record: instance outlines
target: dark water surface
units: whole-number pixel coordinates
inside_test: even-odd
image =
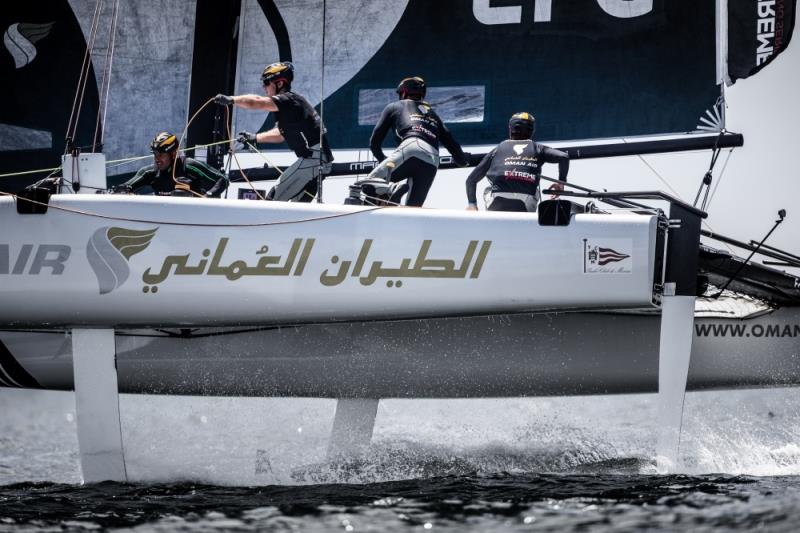
[[[800,530],[800,392],[796,389],[687,394],[679,464],[673,475],[658,475],[653,461],[658,424],[652,396],[486,400],[387,400],[380,403],[372,444],[362,455],[332,462],[324,458],[335,403],[329,400],[290,400],[121,396],[120,401],[126,468],[131,483],[81,484],[72,394],[0,390],[0,532],[116,530],[149,531],[703,531],[753,530],[794,532]]]
[[[796,531],[800,521],[800,479],[796,477],[759,478],[743,476],[658,476],[597,474],[581,475],[522,475],[498,474],[489,476],[457,476],[383,483],[241,488],[186,484],[134,485],[108,483],[86,486],[23,483],[0,487],[0,531],[25,530],[85,530],[99,528],[129,528],[164,531],[196,530],[217,531],[337,531],[437,530],[520,531],[526,530],[607,531],[649,529],[706,531],[735,529],[742,530]]]

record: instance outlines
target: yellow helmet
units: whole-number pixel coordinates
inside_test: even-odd
[[[510,118],[508,125],[509,129],[509,136],[517,138],[531,138],[535,130],[535,120],[534,116],[526,112],[522,112],[516,113]]]
[[[271,82],[283,79],[289,86],[293,80],[294,74],[294,68],[291,62],[276,62],[265,67],[261,76],[262,83],[266,85]]]
[[[151,141],[151,150],[155,153],[169,153],[175,151],[178,146],[178,138],[173,134],[169,132],[161,132]]]

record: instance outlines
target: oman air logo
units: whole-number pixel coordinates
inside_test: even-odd
[[[524,150],[527,146],[527,144],[515,144],[517,145],[513,145],[513,149],[517,155],[522,155],[522,154]]]
[[[146,249],[150,243],[158,228],[150,230],[134,230],[117,227],[103,227],[94,232],[87,245],[86,253],[88,261],[98,280],[100,294],[106,294],[121,286],[127,279],[130,273],[128,262],[132,256]]]
[[[594,242],[589,239],[583,239],[584,245],[584,273],[630,273],[632,270],[632,244],[630,239],[605,239],[601,242]]]
[[[42,24],[22,23],[16,23],[9,26],[4,34],[4,43],[7,49],[13,58],[17,69],[21,68],[32,62],[37,54],[36,43],[47,36],[51,31],[55,23],[51,22]]]

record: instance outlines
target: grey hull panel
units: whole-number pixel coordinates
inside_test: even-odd
[[[116,336],[120,392],[129,393],[236,396],[286,396],[352,398],[498,397],[607,394],[657,391],[659,316],[599,313],[561,313],[294,326],[250,331],[219,330],[195,331],[189,336],[169,336],[156,332],[121,332]],[[800,309],[788,308],[747,320],[696,318],[688,388],[694,390],[800,385]],[[0,332],[0,338],[17,360],[44,388],[72,389],[70,338],[63,333]]]

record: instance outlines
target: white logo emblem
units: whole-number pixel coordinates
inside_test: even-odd
[[[517,145],[513,145],[513,149],[516,153],[518,155],[522,155],[523,152],[527,144],[515,144]]]
[[[21,68],[33,61],[37,53],[36,48],[34,44],[49,34],[55,22],[43,24],[16,23],[9,26],[4,34],[4,43],[7,49],[13,58],[17,69]]]

